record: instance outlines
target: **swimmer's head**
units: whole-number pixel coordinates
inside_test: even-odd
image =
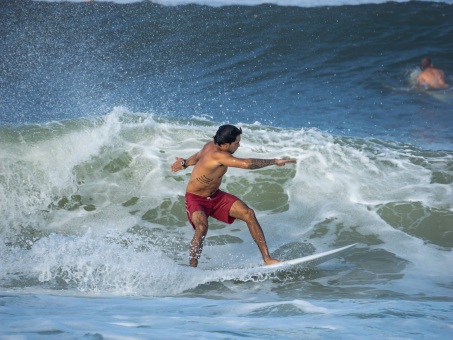
[[[427,68],[431,67],[432,65],[431,59],[427,57],[423,57],[421,61],[421,65],[420,65],[423,71],[424,70]]]

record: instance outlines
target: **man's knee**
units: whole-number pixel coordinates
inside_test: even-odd
[[[206,233],[206,232],[208,228],[208,223],[206,215],[201,211],[197,211],[192,214],[192,222],[197,232]]]
[[[254,210],[248,207],[246,207],[242,213],[242,217],[239,218],[243,220],[246,222],[248,222],[256,220],[256,216]]]
[[[207,223],[202,222],[200,223],[195,224],[195,230],[196,234],[198,234],[203,237],[207,234],[208,227]]]

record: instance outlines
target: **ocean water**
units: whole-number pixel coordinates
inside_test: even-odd
[[[453,331],[453,90],[421,91],[413,86],[421,57],[429,55],[435,65],[445,71],[448,83],[453,84],[453,1],[224,0],[100,1],[49,1],[3,0],[0,4],[0,242],[0,339],[452,339]],[[246,226],[240,220],[229,226],[212,219],[198,269],[188,267],[188,250],[193,231],[184,212],[184,190],[191,171],[170,172],[175,157],[188,157],[210,140],[220,124],[240,125],[244,131],[237,157],[275,158],[292,156],[298,163],[249,171],[230,168],[221,186],[253,207],[264,230],[270,252],[275,258],[290,259],[358,242],[355,248],[338,258],[312,268],[294,268],[272,273],[255,269],[263,262]]]

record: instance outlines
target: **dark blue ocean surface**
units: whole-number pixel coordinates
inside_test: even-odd
[[[449,82],[453,84],[453,5],[442,2],[413,2],[333,6],[304,7],[263,4],[254,6],[229,6],[215,7],[197,4],[166,6],[147,1],[122,4],[107,2],[45,2],[4,0],[0,6],[1,55],[0,74],[0,125],[13,125],[57,121],[69,118],[105,115],[118,105],[131,111],[185,119],[198,118],[218,122],[245,123],[287,128],[315,127],[335,135],[371,137],[401,141],[430,148],[451,149],[453,145],[453,91],[424,92],[412,89],[409,76],[417,69],[421,57],[429,55],[436,66],[445,70]]]

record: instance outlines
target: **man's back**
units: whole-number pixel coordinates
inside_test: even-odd
[[[422,86],[428,86],[429,88],[436,89],[441,89],[446,88],[449,86],[448,85],[445,81],[445,76],[443,71],[432,67],[429,68],[421,72],[418,77],[418,84]]]
[[[445,80],[445,75],[443,71],[434,67],[432,63],[430,58],[424,57],[426,58],[422,58],[421,63],[422,72],[418,75],[417,80],[417,86],[427,87],[433,89],[443,89],[449,86]]]

